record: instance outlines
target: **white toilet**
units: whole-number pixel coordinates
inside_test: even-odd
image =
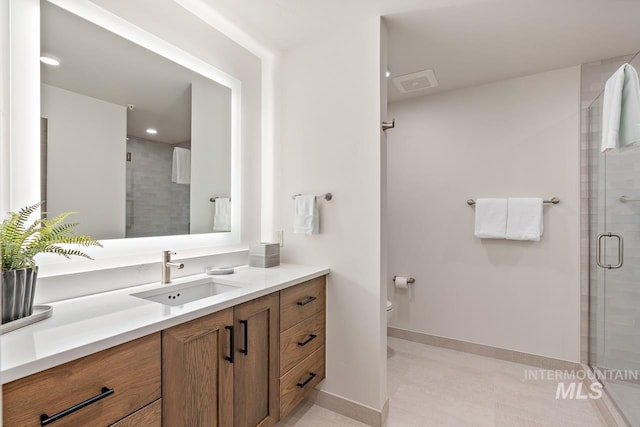
[[[392,314],[393,307],[393,303],[389,300],[387,300],[386,312],[387,314],[387,322],[389,322],[391,318]]]

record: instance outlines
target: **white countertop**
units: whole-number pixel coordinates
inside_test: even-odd
[[[199,278],[212,277],[219,283],[238,286],[238,289],[178,306],[173,307],[132,296],[129,294],[164,287],[159,282],[52,303],[53,315],[47,319],[2,335],[0,339],[1,358],[0,363],[0,373],[3,384],[167,328],[280,290],[329,273],[328,268],[283,264],[277,267],[268,268],[238,267],[233,275],[215,276],[197,275],[174,280],[171,284],[179,284]]]

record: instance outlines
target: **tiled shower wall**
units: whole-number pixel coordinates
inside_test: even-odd
[[[624,63],[630,61],[633,55],[619,57],[583,64],[581,68],[581,144],[580,148],[581,180],[581,361],[587,364],[589,360],[589,284],[590,267],[593,263],[590,254],[590,227],[598,227],[597,223],[590,224],[591,220],[596,221],[600,218],[593,218],[589,214],[589,196],[590,186],[597,185],[599,173],[597,159],[599,152],[596,147],[590,150],[589,146],[590,138],[590,130],[595,135],[598,131],[599,121],[594,118],[599,116],[595,110],[591,112],[591,123],[588,117],[588,108],[603,91],[606,80]],[[596,327],[595,322],[591,327]],[[591,271],[596,274],[597,270]]]
[[[126,202],[126,237],[142,237],[162,235],[174,235],[189,234],[190,207],[190,185],[176,184],[171,181],[173,145],[149,141],[135,137],[129,137],[127,144],[127,152],[131,153],[131,161],[127,162],[126,171],[127,175]]]

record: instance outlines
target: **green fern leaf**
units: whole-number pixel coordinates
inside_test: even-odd
[[[36,269],[35,257],[40,253],[53,253],[69,258],[74,256],[92,259],[88,254],[74,247],[102,246],[97,240],[90,236],[73,234],[73,230],[80,224],[64,222],[73,212],[65,212],[53,218],[46,219],[36,219],[30,225],[26,226],[29,219],[43,203],[41,202],[21,209],[17,212],[11,212],[6,219],[0,223],[0,241],[1,267],[2,271],[31,267]],[[63,247],[67,244],[71,247]]]

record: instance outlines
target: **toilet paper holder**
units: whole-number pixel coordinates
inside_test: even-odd
[[[409,284],[413,284],[415,283],[415,279],[412,277],[408,277],[407,279],[407,283]],[[395,283],[397,276],[394,275],[393,278],[393,282]]]

